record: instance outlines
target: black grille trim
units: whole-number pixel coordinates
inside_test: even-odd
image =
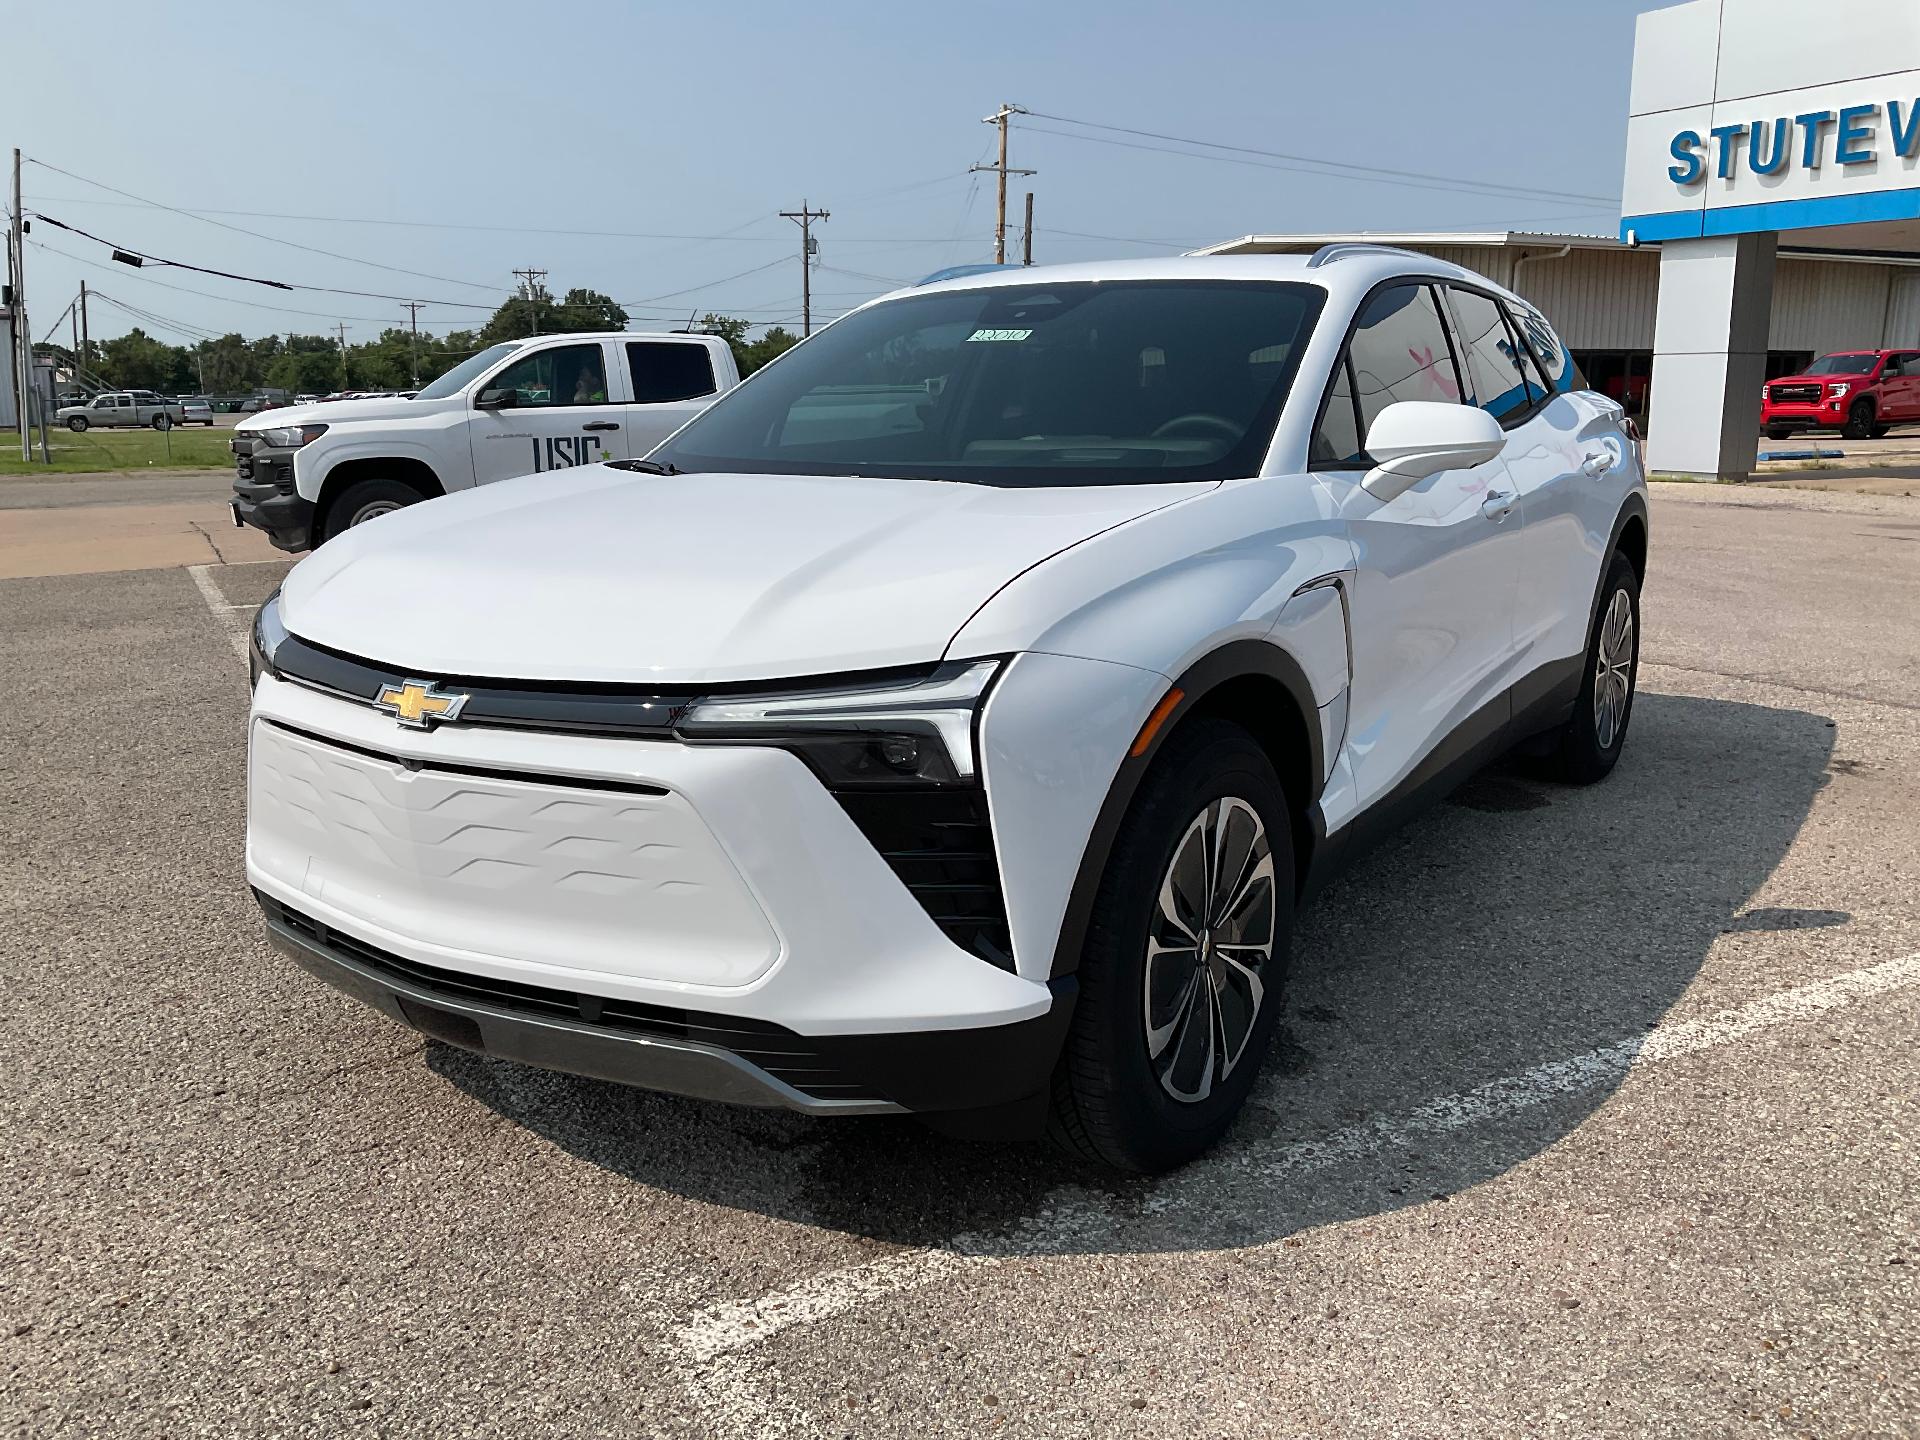
[[[1014,969],[1010,932],[985,793],[977,786],[900,789],[834,790],[836,800],[942,932],[964,951],[1011,973]]]
[[[402,957],[328,926],[256,889],[255,897],[269,918],[318,948],[389,979],[450,999],[632,1035],[691,1042],[731,1052],[801,1092],[818,1099],[880,1099],[869,1086],[832,1064],[809,1039],[770,1022],[597,996],[440,968]]]

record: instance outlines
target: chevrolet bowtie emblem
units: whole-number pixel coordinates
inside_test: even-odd
[[[435,683],[408,679],[402,685],[385,685],[374,699],[375,707],[390,711],[403,726],[420,729],[430,729],[436,721],[456,719],[470,696],[463,694],[452,694],[440,691]]]

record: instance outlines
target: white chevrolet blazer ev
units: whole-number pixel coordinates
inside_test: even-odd
[[[690,1096],[823,1114],[920,1113],[958,1133],[1050,1134],[1085,1157],[1149,1172],[1188,1161],[1220,1138],[1249,1094],[1280,1014],[1294,911],[1331,870],[1473,769],[1517,745],[1575,784],[1604,778],[1622,751],[1634,696],[1648,520],[1638,436],[1618,405],[1590,391],[1539,311],[1464,269],[1384,247],[1340,244],[1308,257],[1217,257],[1001,270],[911,288],[852,312],[714,403],[645,458],[582,466],[473,489],[343,532],[294,569],[255,625],[246,868],[276,944],[313,974],[432,1037],[485,1054]]]

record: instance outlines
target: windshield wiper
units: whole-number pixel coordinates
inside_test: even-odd
[[[666,476],[674,476],[688,473],[669,462],[661,462],[645,459],[624,459],[605,462],[610,468]]]

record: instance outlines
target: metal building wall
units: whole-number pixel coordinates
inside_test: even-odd
[[[1920,347],[1920,270],[1899,267],[1893,271],[1892,295],[1884,344],[1888,347]]]
[[[1895,267],[1783,257],[1777,265],[1769,340],[1769,349],[1821,353],[1848,349],[1879,348],[1889,320]]]
[[[1653,250],[1576,250],[1557,258],[1550,247],[1433,246],[1423,251],[1509,287],[1541,308],[1569,347],[1578,350],[1652,350],[1658,283],[1658,252]]]

